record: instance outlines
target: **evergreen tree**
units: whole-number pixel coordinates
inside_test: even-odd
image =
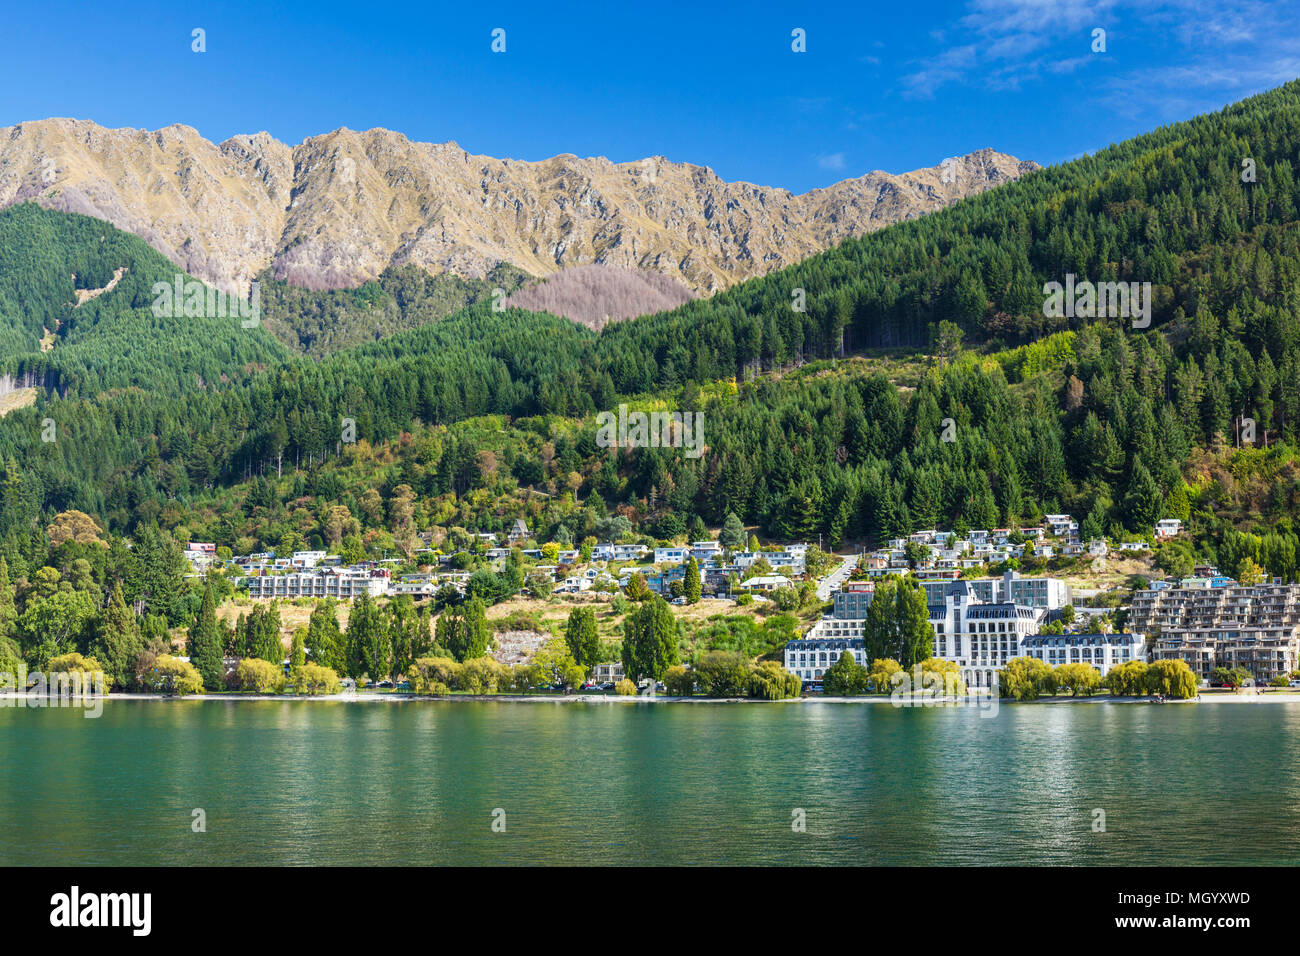
[[[588,670],[599,662],[599,637],[594,610],[586,607],[579,607],[572,611],[566,624],[565,638],[570,654],[579,665]]]
[[[379,680],[382,675],[371,668],[387,665],[387,656],[377,653],[383,629],[377,606],[366,590],[353,600],[346,635],[347,655],[347,673],[355,679],[367,674],[371,680]]]
[[[719,536],[719,541],[723,547],[729,550],[743,550],[745,545],[745,532],[743,524],[734,512],[728,511],[724,519]]]
[[[8,564],[3,557],[0,557],[0,639],[12,638],[17,615],[15,600],[15,591],[10,579]]]
[[[634,613],[627,618],[622,651],[622,661],[627,677],[635,682],[645,676],[659,681],[671,666],[678,662],[677,624],[669,606],[662,597],[656,596],[640,605]]]
[[[702,590],[701,576],[696,559],[692,555],[687,561],[684,580],[684,593],[688,604],[697,604],[701,600]]]
[[[187,651],[191,662],[199,672],[207,690],[220,690],[224,685],[225,670],[222,655],[222,637],[216,621],[214,601],[211,582],[205,578],[202,602],[195,621],[188,633]]]
[[[1124,500],[1124,509],[1127,527],[1134,531],[1146,531],[1152,529],[1161,516],[1163,507],[1163,500],[1159,487],[1141,461],[1134,461],[1132,474]]]
[[[136,662],[144,648],[136,615],[125,603],[120,584],[115,584],[108,604],[100,618],[93,655],[103,666],[112,679],[114,687],[127,688],[134,683]]]
[[[338,623],[336,604],[333,598],[329,598],[315,606],[310,616],[304,649],[310,656],[311,662],[320,666],[331,668],[341,675],[347,673],[347,661],[344,651],[344,639]]]

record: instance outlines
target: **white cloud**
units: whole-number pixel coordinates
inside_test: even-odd
[[[820,169],[835,171],[840,171],[844,170],[846,166],[845,155],[842,151],[837,153],[829,154],[818,157],[817,162]]]
[[[914,61],[914,69],[899,79],[903,98],[932,98],[943,85],[976,83],[992,90],[1013,90],[1044,75],[1072,74],[1107,56],[1118,57],[1109,65],[1127,70],[1121,82],[1131,89],[1138,83],[1258,90],[1296,77],[1291,39],[1300,34],[1300,12],[1291,0],[1061,0],[968,0],[964,16],[930,34],[938,42],[949,40],[954,44],[934,55]],[[1092,29],[1107,29],[1108,51],[1103,55],[1091,54]],[[1162,61],[1175,60],[1181,65],[1141,70],[1142,53]]]

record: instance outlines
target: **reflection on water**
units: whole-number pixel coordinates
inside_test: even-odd
[[[86,720],[77,711],[0,709],[0,863],[7,864],[1135,864],[1300,863],[1299,707],[1232,705],[1157,707],[1137,705],[1005,706],[990,720],[969,709],[897,709],[882,705],[661,705],[461,703],[145,702],[111,700],[98,720]],[[205,810],[207,832],[191,832],[192,810]],[[1093,832],[1094,810],[1105,813],[1106,832]],[[805,832],[791,826],[801,810]]]

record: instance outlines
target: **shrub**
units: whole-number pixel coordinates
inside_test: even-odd
[[[636,696],[637,692],[637,687],[631,680],[624,678],[617,682],[615,686],[616,695],[624,696]]]
[[[236,673],[239,688],[244,691],[250,691],[261,694],[278,693],[284,686],[283,669],[267,661],[256,658],[244,658],[239,663]]]
[[[508,676],[505,667],[490,657],[478,657],[463,661],[460,678],[460,689],[473,694],[496,694],[501,684],[508,682]]]
[[[877,693],[889,693],[892,689],[892,679],[894,674],[902,672],[902,667],[895,659],[875,659],[868,674],[868,682],[871,688]]]
[[[433,687],[442,687],[445,694],[446,688],[459,687],[464,666],[449,657],[428,657],[417,659],[407,675],[413,692],[423,694],[432,694],[441,693]]]
[[[721,651],[709,651],[699,657],[694,664],[696,679],[702,690],[710,697],[736,697],[747,696],[749,689],[752,666],[748,658],[741,653]]]
[[[1149,665],[1146,672],[1147,692],[1177,699],[1188,699],[1196,696],[1198,692],[1198,681],[1186,662],[1182,660],[1160,660]]]
[[[103,691],[107,692],[111,687],[113,682],[112,676],[104,672],[103,666],[94,658],[74,652],[51,658],[45,667],[48,674],[80,674],[81,686],[87,690],[93,689],[94,675],[102,675]]]
[[[838,660],[823,673],[823,693],[834,696],[850,696],[862,693],[867,689],[869,673],[866,668],[856,662],[851,651],[844,651]]]
[[[759,665],[750,675],[748,691],[750,697],[769,700],[778,700],[799,697],[802,691],[802,682],[800,678],[777,663],[769,661]]]
[[[341,690],[341,682],[336,672],[331,668],[309,663],[305,663],[292,671],[292,679],[298,693],[310,696],[338,694]]]
[[[664,682],[667,693],[671,696],[687,697],[693,695],[694,691],[695,679],[693,673],[682,665],[674,665],[665,672]]]
[[[1058,666],[1055,670],[1056,682],[1060,688],[1067,690],[1074,696],[1091,696],[1102,684],[1100,672],[1090,664],[1076,663],[1067,663]]]
[[[1144,661],[1129,661],[1112,668],[1103,680],[1103,684],[1115,695],[1120,696],[1142,695],[1146,693],[1146,677],[1148,666]]]
[[[1026,701],[1033,700],[1042,694],[1052,695],[1056,689],[1056,675],[1050,666],[1040,659],[1025,656],[1012,659],[1005,667],[998,671],[998,687],[1002,697]]]
[[[203,693],[204,687],[202,678],[194,665],[170,655],[158,655],[154,659],[150,667],[141,674],[139,680],[142,687],[153,691],[181,696],[192,693]]]

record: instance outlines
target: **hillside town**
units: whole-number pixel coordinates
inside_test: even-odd
[[[762,601],[819,580],[827,591],[826,611],[780,649],[779,660],[811,693],[820,691],[827,671],[846,654],[863,667],[871,666],[864,636],[874,595],[886,580],[906,578],[924,592],[935,658],[955,665],[970,693],[995,692],[999,673],[1018,657],[1041,661],[1049,667],[1082,663],[1104,678],[1115,668],[1133,662],[1184,661],[1204,687],[1229,674],[1259,685],[1293,686],[1300,642],[1300,586],[1273,581],[1244,584],[1203,565],[1184,578],[1144,580],[1131,589],[1094,590],[1085,597],[1061,577],[1021,573],[1020,561],[1143,556],[1156,543],[1182,534],[1178,519],[1161,519],[1146,540],[1080,539],[1078,523],[1068,514],[1048,514],[1040,526],[980,530],[924,530],[843,559],[843,578],[809,571],[807,543],[731,548],[709,539],[683,543],[586,542],[582,548],[536,547],[526,523],[517,519],[504,534],[478,533],[471,548],[443,552],[424,547],[412,561],[398,557],[345,563],[342,556],[321,550],[224,555],[211,543],[190,542],[184,553],[196,575],[221,568],[250,599],[351,601],[364,594],[371,598],[464,599],[474,565],[500,569],[511,555],[529,564],[529,592],[539,598],[630,595],[636,578],[637,593],[657,595],[676,605],[685,604],[684,585],[690,563],[698,570],[701,597],[727,601]],[[625,677],[620,661],[604,661],[591,668],[591,685],[607,688]],[[541,643],[532,639],[511,655],[525,661]]]

